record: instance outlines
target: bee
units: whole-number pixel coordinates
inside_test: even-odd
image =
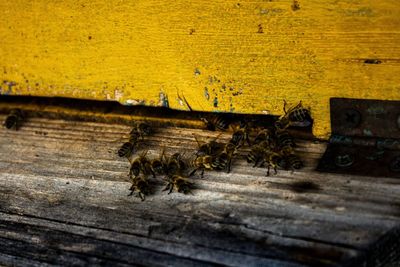
[[[210,155],[210,156],[214,155],[218,153],[223,150],[224,144],[222,143],[220,143],[216,141],[220,135],[217,136],[217,137],[210,141],[206,143],[201,144],[198,140],[196,136],[194,136],[195,139],[198,145],[198,149],[196,153],[196,156],[200,157],[201,156]]]
[[[173,192],[174,188],[180,193],[182,193],[186,194],[191,192],[191,188],[192,190],[194,187],[194,183],[189,181],[188,180],[188,179],[182,176],[176,174],[169,177],[168,178],[168,183],[164,190],[162,191],[166,191],[169,190],[168,194],[170,194]]]
[[[151,160],[150,165],[151,163],[151,168],[155,174],[161,174],[165,173],[165,162],[164,157],[165,149],[163,149],[162,153],[159,158],[158,158]]]
[[[147,136],[151,134],[152,130],[150,125],[144,122],[140,122],[135,124],[129,135],[130,137],[130,141],[136,142],[140,137],[143,141],[144,140],[144,136]]]
[[[231,169],[231,164],[233,156],[236,154],[237,147],[234,143],[230,142],[228,142],[225,146],[223,151],[219,154],[217,155],[212,164],[212,168],[216,170],[226,170],[228,174],[229,173]]]
[[[262,162],[261,165],[262,167],[266,162],[267,166],[267,176],[271,175],[270,174],[270,168],[272,168],[274,169],[274,173],[277,174],[277,169],[278,167],[284,169],[286,168],[286,162],[284,158],[281,154],[270,150],[266,150],[264,154],[264,157]]]
[[[310,110],[303,107],[301,101],[297,105],[286,110],[286,106],[287,104],[285,100],[284,103],[284,110],[285,114],[281,116],[275,124],[276,128],[282,130],[287,128],[290,126],[300,126],[304,127],[310,125],[312,121]]]
[[[291,147],[285,147],[282,151],[282,153],[284,156],[287,163],[287,167],[289,167],[293,169],[301,169],[304,165],[300,158],[295,154],[293,148]]]
[[[214,161],[214,157],[212,156],[207,155],[203,156],[199,156],[195,158],[189,162],[189,166],[195,168],[190,172],[189,176],[195,175],[196,171],[201,170],[201,177],[205,176],[204,175],[204,171],[207,170],[213,170],[213,166],[212,165]]]
[[[289,166],[293,169],[301,169],[304,165],[300,158],[296,155],[296,154],[292,153],[285,156],[285,159],[288,165]]]
[[[18,109],[15,109],[11,110],[4,123],[4,126],[8,129],[13,129],[18,130],[20,125],[24,119],[24,115],[22,110]]]
[[[200,120],[203,121],[206,126],[207,130],[213,131],[217,130],[224,131],[229,127],[229,122],[226,120],[221,116],[214,115],[212,116],[207,117],[209,118],[203,117],[201,117]]]
[[[123,144],[118,151],[118,156],[121,157],[125,157],[129,158],[133,153],[135,149],[137,143],[127,142]]]
[[[273,132],[271,132],[271,130],[265,128],[263,129],[262,129],[257,133],[255,138],[253,142],[253,145],[256,145],[263,142],[267,142],[268,144],[272,144],[273,142]]]
[[[234,130],[234,132],[230,141],[233,144],[238,148],[244,144],[245,141],[250,146],[251,144],[249,138],[249,129],[247,125],[242,125],[238,127],[237,126]]]
[[[291,122],[299,122],[310,121],[311,119],[311,117],[310,110],[303,107],[301,100],[297,105],[286,110],[286,106],[287,104],[285,100],[284,102],[284,110],[285,114]]]
[[[146,151],[139,156],[135,159],[133,161],[131,164],[130,172],[129,174],[132,178],[132,176],[137,177],[140,175],[140,171],[141,172],[145,175],[152,174],[154,178],[156,176],[151,166],[151,161],[146,157],[147,151]]]
[[[212,115],[207,118],[205,117],[200,117],[200,119],[205,125],[207,130],[213,131],[218,130],[224,131],[228,128],[229,124],[222,116]],[[182,93],[182,98],[179,93],[178,91],[177,93],[179,101],[184,102],[189,110],[189,111],[193,111],[192,107],[190,105],[183,94]]]
[[[251,147],[251,151],[247,154],[246,158],[248,163],[254,163],[254,166],[252,167],[256,167],[261,160],[262,162],[263,156],[264,158],[265,151],[269,149],[269,142],[268,142],[265,140],[256,144]]]
[[[292,148],[296,146],[293,138],[287,130],[276,130],[275,134],[276,136],[277,142],[277,146],[282,150],[285,148]]]
[[[166,172],[167,176],[171,176],[177,174],[179,174],[184,171],[187,167],[187,163],[185,162],[183,154],[178,153],[174,153],[170,158],[166,160],[167,164],[166,162],[165,174]]]
[[[129,196],[133,195],[134,191],[138,191],[138,195],[141,199],[143,201],[145,200],[145,196],[151,194],[152,192],[151,187],[147,179],[143,176],[137,176],[132,179],[132,185],[129,190],[132,192],[127,196]]]

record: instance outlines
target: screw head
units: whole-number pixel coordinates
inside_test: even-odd
[[[400,156],[395,156],[391,161],[389,167],[390,171],[395,172],[400,172]]]
[[[341,121],[344,126],[351,128],[356,128],[361,122],[361,114],[358,110],[354,109],[345,109],[343,113],[342,114]]]
[[[335,165],[338,167],[343,168],[350,167],[354,162],[354,157],[352,155],[348,154],[340,154],[342,155],[337,155],[335,158]]]

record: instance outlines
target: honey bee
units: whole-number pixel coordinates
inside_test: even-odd
[[[287,163],[287,167],[289,167],[293,169],[301,169],[304,165],[300,158],[295,154],[293,148],[291,147],[286,147],[282,149],[282,153],[284,156]]]
[[[13,129],[18,130],[20,125],[24,119],[24,115],[22,110],[18,109],[15,109],[11,110],[4,123],[4,126],[8,129]]]
[[[292,148],[296,146],[292,136],[290,134],[287,130],[279,130],[277,129],[275,133],[278,147],[282,150],[286,148]]]
[[[275,123],[275,127],[280,130],[284,130],[290,126],[299,126],[303,127],[308,126],[311,124],[312,120],[310,111],[302,106],[302,102],[300,100],[299,104],[286,110],[286,106],[287,104],[285,100],[284,103],[284,110],[285,114],[280,117]]]
[[[132,192],[127,196],[129,196],[133,195],[134,191],[138,191],[138,195],[141,199],[143,201],[145,200],[145,196],[151,194],[152,192],[151,187],[147,179],[143,176],[137,176],[132,179],[132,185],[129,190]]]
[[[143,140],[145,135],[146,136],[147,136],[151,134],[152,130],[150,125],[144,122],[140,122],[135,124],[129,135],[130,135],[130,141],[135,142],[140,138]]]
[[[151,127],[147,123],[141,122],[140,123],[136,123],[135,125],[129,134],[129,141],[123,144],[118,151],[118,155],[121,157],[125,157],[129,158],[134,152],[138,145],[139,139],[140,137],[143,141],[145,135],[149,135],[151,132]]]
[[[304,165],[300,158],[296,155],[296,154],[292,153],[285,156],[285,159],[288,165],[289,166],[294,169],[301,169]]]
[[[242,125],[237,127],[236,126],[236,130],[234,127],[234,132],[230,141],[233,144],[238,148],[242,146],[246,141],[249,146],[251,145],[249,138],[249,129],[247,125]]]
[[[165,164],[164,157],[165,149],[163,149],[162,153],[159,158],[158,158],[151,160],[150,165],[151,163],[151,169],[152,169],[154,173],[159,174],[163,174],[165,171]]]
[[[136,159],[135,158],[131,164],[130,172],[129,174],[132,178],[132,176],[137,177],[139,176],[141,172],[145,175],[152,174],[154,178],[155,177],[156,177],[151,165],[151,161],[146,157],[147,151],[146,151],[139,156]]]
[[[267,164],[267,176],[271,175],[270,174],[270,168],[272,168],[274,169],[274,173],[277,174],[277,169],[278,167],[284,169],[286,168],[286,162],[284,158],[281,154],[270,150],[266,150],[264,154],[264,157],[262,162],[261,165],[262,166],[265,164]]]
[[[262,141],[261,141],[251,147],[251,151],[247,154],[246,158],[248,163],[254,163],[254,166],[252,167],[255,167],[261,162],[264,157],[265,151],[269,149],[269,142],[265,140],[264,140]]]
[[[167,160],[166,169],[166,174],[169,176],[176,175],[174,174],[179,174],[185,170],[187,166],[186,161],[185,163],[183,155],[179,153],[175,153]]]
[[[271,131],[271,130],[265,128],[260,130],[259,130],[253,142],[253,145],[256,145],[263,142],[267,142],[268,144],[272,144],[273,142],[273,134]]]
[[[196,156],[201,156],[210,155],[210,156],[214,155],[218,153],[223,149],[224,145],[223,143],[220,143],[216,141],[220,135],[217,136],[217,137],[210,141],[206,143],[201,144],[198,140],[196,136],[194,136],[195,139],[198,145],[198,149],[196,153]]]
[[[168,194],[170,194],[173,192],[174,188],[178,191],[177,192],[186,194],[191,192],[191,188],[192,190],[194,187],[194,183],[189,181],[188,180],[188,179],[182,176],[176,174],[169,177],[168,178],[168,183],[164,190],[162,191],[166,191],[169,190]]]
[[[198,170],[201,170],[201,177],[205,176],[204,175],[204,171],[207,170],[213,170],[213,166],[212,165],[214,161],[214,157],[212,156],[207,155],[203,156],[199,156],[190,161],[189,162],[189,167],[195,168],[190,172],[189,176],[191,176],[195,174]]]
[[[135,149],[136,145],[136,143],[129,142],[125,142],[118,151],[118,156],[121,157],[125,157],[129,158],[133,153]]]
[[[225,146],[223,151],[215,157],[215,158],[212,163],[212,169],[219,170],[226,170],[228,174],[229,173],[231,169],[231,164],[233,157],[236,153],[237,147],[234,143],[230,142],[228,142]]]
[[[203,117],[201,117],[200,120],[204,122],[206,126],[207,130],[213,131],[217,130],[224,131],[229,127],[229,122],[226,120],[221,116],[214,115],[212,116],[207,117],[209,118]]]
[[[285,100],[284,102],[284,110],[285,114],[291,122],[299,122],[310,121],[311,119],[311,117],[310,110],[303,107],[301,100],[297,105],[286,110],[286,106],[287,104]]]

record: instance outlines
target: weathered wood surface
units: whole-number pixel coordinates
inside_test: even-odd
[[[18,131],[0,130],[0,264],[21,266],[26,265],[35,266],[85,264],[123,266],[135,264],[157,266],[174,265],[287,266],[344,266],[363,258],[371,246],[387,232],[400,224],[400,180],[396,179],[321,174],[313,171],[326,144],[299,140],[297,151],[305,159],[306,167],[299,172],[279,171],[278,175],[265,176],[266,169],[250,167],[243,159],[235,160],[232,174],[207,172],[203,178],[194,178],[197,188],[192,195],[161,192],[164,186],[161,179],[155,180],[157,191],[143,202],[133,196],[128,196],[130,184],[127,178],[129,163],[115,154],[130,130],[127,126],[84,122],[72,122],[32,118]],[[199,130],[169,127],[160,129],[146,141],[150,156],[157,156],[162,147],[166,147],[168,153],[186,150],[189,154],[196,146],[192,133],[201,137],[216,136],[216,133]],[[313,188],[300,188],[295,185],[300,180],[314,183]],[[224,134],[221,139],[229,138],[229,134]]]

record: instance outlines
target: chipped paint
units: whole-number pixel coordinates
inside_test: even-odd
[[[123,96],[123,91],[122,91],[119,89],[115,89],[114,92],[114,98],[116,101],[120,101]]]
[[[211,99],[210,98],[209,91],[208,93],[208,89],[206,86],[204,89],[204,96],[206,99],[207,100]]]
[[[133,99],[129,99],[125,101],[125,104],[128,105],[145,105],[146,103],[146,101],[145,100]]]
[[[233,97],[230,97],[229,99],[230,105],[230,109],[229,107],[230,112],[234,112],[235,108],[233,106]]]
[[[169,103],[167,94],[165,93],[163,93],[165,92],[161,90],[159,93],[159,106],[165,107],[169,107]]]
[[[218,106],[218,97],[215,97],[213,101],[213,105],[216,109]]]

